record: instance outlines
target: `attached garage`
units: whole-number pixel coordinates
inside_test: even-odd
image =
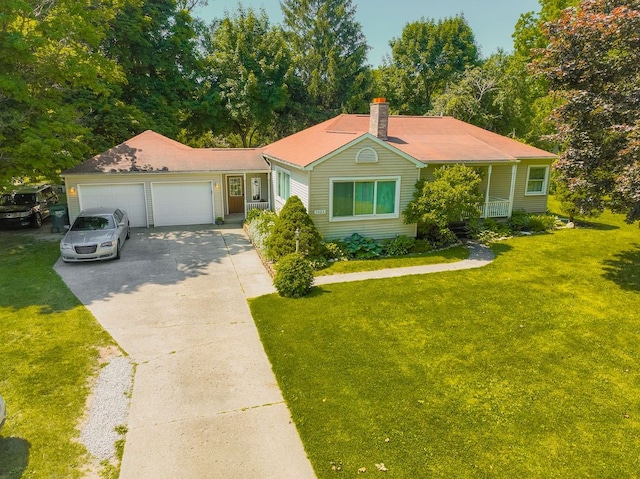
[[[213,185],[211,181],[201,182],[181,182],[151,183],[151,188],[154,224],[156,226],[191,225],[214,223]]]
[[[216,218],[231,214],[242,214],[252,208],[266,209],[270,207],[270,167],[262,155],[261,149],[255,148],[228,149],[224,148],[192,148],[151,131],[146,131],[63,172],[70,220],[74,220],[82,208],[102,206],[121,208],[129,213],[132,227],[143,227],[195,225],[213,225]],[[249,179],[255,184],[248,199],[244,193]],[[224,201],[228,198],[238,199],[238,204],[231,205]],[[235,180],[227,182],[227,177]]]
[[[122,184],[78,184],[78,195],[81,210],[96,207],[113,207],[122,209],[128,213],[132,227],[147,227],[147,211],[145,197],[145,188],[143,183],[135,183],[131,184],[126,183]]]

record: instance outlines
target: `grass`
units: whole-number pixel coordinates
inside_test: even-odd
[[[393,268],[456,262],[468,258],[469,253],[466,247],[461,246],[457,246],[448,249],[435,252],[408,255],[397,257],[393,257],[365,260],[360,260],[340,261],[331,263],[327,268],[317,271],[316,276],[330,275],[366,271],[372,271],[389,268]]]
[[[308,298],[293,300],[271,295],[251,300],[251,308],[264,345],[318,478],[356,477],[360,468],[379,475],[375,464],[385,464],[388,478],[533,478],[631,478],[640,476],[640,246],[639,227],[626,225],[619,216],[607,214],[582,228],[513,239],[494,245],[495,262],[480,269],[316,287]]]
[[[79,436],[76,427],[83,414],[89,390],[88,379],[93,376],[98,365],[98,347],[114,343],[69,290],[52,268],[59,254],[57,242],[38,241],[26,235],[4,235],[0,252],[0,366],[0,391],[7,403],[8,419],[0,434],[0,478],[72,478],[81,476],[81,469],[86,461],[86,450],[74,440]]]

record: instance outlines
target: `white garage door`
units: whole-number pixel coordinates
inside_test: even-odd
[[[154,226],[209,224],[214,222],[212,187],[211,182],[183,182],[179,183],[152,183],[151,187],[153,208]]]
[[[78,191],[81,210],[94,207],[110,207],[119,208],[127,212],[129,216],[131,226],[138,227],[147,227],[147,210],[146,206],[144,184],[110,184],[78,185]]]

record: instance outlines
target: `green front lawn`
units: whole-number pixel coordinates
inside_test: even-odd
[[[68,478],[81,476],[80,470],[86,459],[86,450],[73,439],[78,437],[76,426],[83,414],[89,389],[88,380],[94,373],[98,363],[97,347],[113,344],[110,338],[64,284],[52,268],[58,256],[58,242],[39,242],[27,235],[2,235],[0,253],[0,392],[7,402],[8,419],[0,434],[0,479],[35,478]]]
[[[388,478],[587,478],[640,477],[640,232],[637,227],[624,224],[620,217],[607,214],[585,228],[511,239],[493,247],[497,260],[480,269],[316,287],[309,297],[296,300],[270,295],[252,300],[251,308],[263,342],[318,478],[357,477],[359,468],[366,468],[366,475],[379,474],[376,464],[385,464]]]

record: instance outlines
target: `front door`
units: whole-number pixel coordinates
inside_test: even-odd
[[[242,176],[227,176],[227,188],[228,202],[229,214],[240,213],[244,213],[244,180]]]

